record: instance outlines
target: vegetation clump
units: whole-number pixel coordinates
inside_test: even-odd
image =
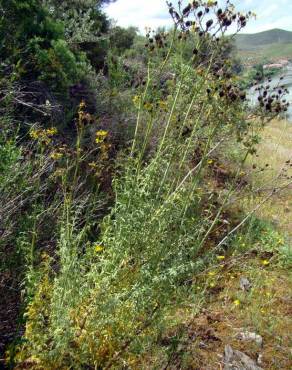
[[[1,125],[0,174],[0,215],[1,221],[0,252],[4,257],[0,270],[12,274],[21,290],[23,334],[8,348],[6,364],[19,369],[141,368],[141,359],[151,353],[179,309],[189,300],[198,307],[204,295],[196,290],[202,275],[207,276],[215,289],[214,266],[222,265],[240,251],[241,226],[248,235],[247,221],[252,218],[257,208],[244,212],[238,204],[248,184],[243,180],[246,163],[256,152],[260,131],[268,121],[287,109],[285,88],[270,89],[267,85],[259,88],[258,104],[255,108],[248,105],[246,93],[240,86],[227,32],[234,24],[238,33],[253,14],[239,14],[228,0],[223,8],[215,1],[194,1],[185,6],[179,1],[177,6],[167,3],[174,24],[171,30],[148,30],[145,38],[136,35],[134,29],[111,28],[95,1],[69,2],[27,0],[23,1],[0,1],[1,18],[0,33],[6,41],[0,45],[5,57],[0,72],[3,79],[0,92]],[[95,55],[101,39],[112,46],[108,53]],[[45,91],[30,92],[30,79],[39,87],[42,82]],[[10,35],[4,30],[10,20],[15,21]],[[234,297],[233,307],[241,306],[240,298]],[[140,65],[142,74],[134,81],[135,72]],[[226,165],[233,153],[237,152],[227,170]],[[13,275],[16,265],[19,272]]]

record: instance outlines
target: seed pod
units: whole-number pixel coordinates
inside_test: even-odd
[[[188,5],[188,6],[183,9],[183,15],[187,15],[191,10],[191,4]]]
[[[207,21],[206,24],[207,29],[209,29],[212,25],[213,24],[213,20],[211,19]]]

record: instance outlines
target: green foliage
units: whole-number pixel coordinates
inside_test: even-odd
[[[72,21],[76,31],[83,35],[86,24],[90,30],[94,25],[96,32],[100,32],[106,27],[98,21],[98,17],[102,18],[101,14],[97,9],[95,14],[93,10],[95,3],[91,2],[85,5],[88,13],[83,20],[84,24],[79,29],[74,19],[79,17],[79,12],[83,12],[83,5],[78,3],[68,11],[73,13],[66,16],[63,10],[70,5],[62,1],[62,7],[57,6],[57,4],[44,2],[40,0],[12,1],[7,2],[3,0],[0,4],[1,14],[0,33],[2,42],[0,46],[0,52],[3,57],[3,74],[9,74],[13,81],[39,80],[44,81],[51,90],[57,93],[68,94],[68,88],[81,80],[86,74],[87,57],[73,45],[88,40],[79,40],[78,36],[71,35]]]
[[[112,50],[117,52],[119,55],[126,51],[126,50],[131,49],[138,32],[138,29],[134,27],[130,27],[126,29],[122,28],[123,27],[115,26],[117,27],[113,27],[110,31],[110,39],[109,37],[110,46]]]

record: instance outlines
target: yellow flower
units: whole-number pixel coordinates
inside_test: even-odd
[[[97,168],[97,164],[94,162],[92,162],[88,164],[89,167],[95,169],[93,168]]]
[[[239,302],[241,301],[237,299],[236,300],[235,299],[233,303],[237,308],[239,306],[241,302]]]
[[[214,161],[210,159],[210,160],[207,161],[208,164],[213,164]]]
[[[30,137],[36,140],[37,139],[39,138],[40,134],[40,130],[35,129],[31,129],[29,133]]]
[[[225,258],[225,256],[221,255],[216,257],[218,258],[216,259],[220,260],[224,260]]]
[[[51,128],[44,130],[46,129],[31,129],[29,133],[30,137],[35,140],[38,140],[45,143],[45,144],[49,144],[51,141],[50,137],[51,137],[56,134],[57,134],[57,130],[55,127],[51,127]]]
[[[62,158],[63,156],[63,154],[59,152],[52,152],[50,155],[50,157],[54,160],[58,160]]]
[[[79,105],[79,109],[81,110],[85,108],[86,106],[86,104],[84,100],[82,100]]]
[[[138,95],[135,95],[132,100],[136,108],[139,108],[140,103],[141,99],[142,98]]]
[[[267,260],[262,260],[261,263],[263,266],[266,266],[270,264],[271,263]]]
[[[160,109],[167,110],[167,102],[163,101],[161,101],[160,99],[159,104]]]
[[[152,109],[152,104],[148,102],[147,102],[145,103],[144,104],[144,108],[149,111]]]
[[[108,132],[104,130],[100,130],[96,132],[96,140],[95,138],[96,143],[102,143],[108,135]]]
[[[213,282],[211,282],[210,285],[211,288],[215,287],[215,283]]]
[[[216,274],[216,272],[215,271],[212,271],[208,272],[208,275],[211,276],[215,276]]]
[[[56,135],[58,131],[57,130],[55,127],[51,127],[51,128],[46,130],[46,134],[49,136],[51,136]]]
[[[101,245],[96,245],[95,248],[95,252],[98,253],[102,252],[104,249],[105,248]]]

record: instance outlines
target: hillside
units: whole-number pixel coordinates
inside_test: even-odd
[[[287,44],[292,43],[292,32],[279,29],[273,29],[271,30],[253,34],[243,34],[237,35],[236,40],[236,44],[239,50],[247,50],[256,49],[259,47],[266,47],[272,44]]]
[[[279,29],[274,29],[262,32],[254,34],[243,34],[237,35],[235,40],[238,51],[240,56],[245,58],[245,60],[253,61],[255,63],[269,61],[275,61],[280,58],[292,58],[292,32]]]

